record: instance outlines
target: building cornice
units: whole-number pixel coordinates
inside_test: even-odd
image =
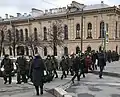
[[[26,19],[13,20],[0,22],[0,25],[7,24],[8,25],[11,23],[9,22],[14,23],[24,23],[28,22],[29,19],[30,22],[34,22],[32,21],[37,22],[38,20],[42,21],[45,20],[54,19],[52,20],[60,18],[63,19],[67,18],[71,16],[78,16],[79,14],[79,16],[83,13],[80,11],[76,11],[74,12],[67,13],[66,11],[66,13],[57,15],[58,14],[54,15],[55,14],[51,15],[46,15],[38,17]],[[111,15],[109,14],[114,13],[120,15],[120,9],[115,6],[113,7],[109,7],[100,9],[86,10],[84,12],[85,17],[87,15],[91,15],[102,14],[106,14]]]

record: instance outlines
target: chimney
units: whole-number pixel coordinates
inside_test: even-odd
[[[2,20],[2,17],[0,17],[0,20]]]
[[[48,10],[45,10],[45,14],[49,13],[48,12]]]
[[[117,6],[120,8],[120,5]]]
[[[5,14],[6,19],[8,19],[8,14]]]
[[[48,10],[50,11],[50,14],[52,14],[52,9]]]
[[[59,8],[59,12],[62,12],[62,8]]]
[[[24,16],[27,16],[27,13],[24,13]]]
[[[66,11],[66,7],[63,7],[63,11]]]
[[[8,17],[12,18],[15,17],[11,15]]]
[[[21,15],[21,13],[17,13],[17,17],[20,17]]]
[[[104,4],[104,1],[101,1],[101,4]]]

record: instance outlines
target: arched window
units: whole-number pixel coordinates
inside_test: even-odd
[[[68,26],[66,24],[64,27],[64,39],[68,39]]]
[[[92,48],[91,50],[91,46],[88,46],[87,49],[88,52],[91,52]]]
[[[116,51],[118,54],[118,44],[116,47]]]
[[[9,53],[12,57],[12,49],[13,48],[9,47]]]
[[[77,45],[76,49],[76,53],[77,55],[80,51],[80,49]]]
[[[57,26],[54,25],[53,28],[53,37],[55,41],[57,38]]]
[[[44,47],[44,56],[47,56],[47,47]]]
[[[64,47],[64,55],[68,55],[68,48],[66,47]]]
[[[26,27],[25,32],[25,40],[28,41],[28,29]]]
[[[36,47],[34,49],[36,55],[38,52],[38,48]]]
[[[54,25],[53,28],[53,40],[57,40],[57,26]],[[53,55],[56,56],[57,56],[57,50],[56,43],[52,43],[54,44],[53,49],[54,49],[53,52],[54,50]]]
[[[1,34],[1,41],[4,41],[4,36],[5,38],[4,32],[2,29]]]
[[[44,40],[47,40],[47,29],[48,28],[44,27]]]
[[[24,48],[26,49],[26,55],[29,56],[29,48],[28,47]]]
[[[90,38],[92,38],[92,24],[90,23],[88,23],[87,35],[87,39]]]
[[[102,46],[100,46],[99,49],[99,51],[102,51]]]
[[[104,23],[103,20],[100,24],[100,38],[104,38]]]
[[[5,55],[5,48],[3,46],[3,55]]]
[[[36,42],[38,39],[38,37],[37,28],[34,28],[34,36]]]
[[[116,21],[116,25],[115,32],[115,38],[118,38],[118,21]]]
[[[54,56],[57,56],[57,48],[54,44]]]
[[[10,43],[12,41],[12,37],[11,32],[12,31],[8,30],[8,36]]]
[[[16,30],[16,41],[19,41],[20,36],[19,38],[19,32],[17,28]]]
[[[24,55],[25,49],[24,51],[24,46],[18,46],[17,49],[17,55]]]
[[[24,41],[24,38],[23,31],[24,30],[20,29],[20,41]]]
[[[77,24],[76,27],[76,39],[80,39],[80,24]]]

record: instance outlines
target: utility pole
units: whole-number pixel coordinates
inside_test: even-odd
[[[106,22],[104,25],[105,30],[104,28],[104,49],[103,49],[105,53],[106,49]]]
[[[81,52],[83,52],[83,10],[84,6],[82,9],[81,22]]]

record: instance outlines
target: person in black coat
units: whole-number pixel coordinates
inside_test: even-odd
[[[101,51],[97,54],[98,64],[99,69],[100,67],[99,78],[102,78],[102,74],[105,66],[106,66],[106,62],[105,53],[102,51]]]
[[[43,93],[43,85],[44,71],[44,64],[43,59],[39,56],[41,55],[36,55],[34,59],[33,60],[31,67],[32,79],[34,85],[36,90],[36,94],[38,97],[39,93],[39,86],[41,90],[41,96]]]
[[[4,81],[4,84],[8,83],[7,82],[7,78],[9,78],[9,84],[11,84],[12,80],[12,76],[11,76],[13,69],[14,65],[13,67],[13,63],[11,59],[10,59],[8,54],[6,54],[4,59],[2,60],[1,64],[1,68],[5,67],[4,68],[3,75],[5,83]]]
[[[97,56],[97,55],[94,50],[92,53],[92,63],[93,61],[92,68],[93,70],[96,69],[95,64]]]
[[[66,75],[67,67],[67,63],[64,56],[62,56],[62,60],[60,62],[60,66],[62,70],[62,73],[61,79],[62,81],[63,77],[67,78],[67,73]]]
[[[21,82],[22,82],[27,83],[26,73],[26,69],[27,61],[25,57],[21,54],[21,56],[17,58],[16,62],[17,70],[17,84],[21,84]],[[22,81],[21,81],[21,77],[22,77]]]
[[[74,82],[74,80],[77,76],[77,80],[80,81],[80,77],[79,73],[80,67],[80,58],[77,54],[75,60],[74,58],[73,67],[74,75],[72,79],[73,84]]]
[[[86,69],[85,64],[85,56],[82,52],[80,59],[80,68],[81,72],[80,73],[80,77],[82,74],[85,79],[85,67]]]

